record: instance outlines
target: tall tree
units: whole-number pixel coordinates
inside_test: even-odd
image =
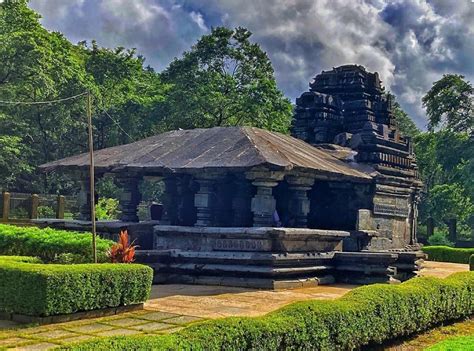
[[[414,137],[421,132],[409,115],[404,111],[399,103],[396,99],[396,96],[389,92],[387,94],[392,100],[392,105],[393,113],[397,122],[399,128],[402,134],[403,135],[409,137]]]
[[[212,29],[210,35],[205,35],[187,52],[180,59],[175,59],[161,75],[164,82],[172,85],[160,110],[163,119],[162,124],[164,129],[244,125],[255,126],[276,131],[287,132],[290,124],[292,108],[290,103],[277,88],[271,63],[267,55],[257,44],[250,41],[251,32],[244,28],[231,29],[220,27]]]
[[[132,139],[138,139],[153,132],[157,116],[151,113],[164,94],[164,86],[155,72],[144,65],[144,59],[136,55],[134,50],[100,48],[95,42],[90,47],[83,43],[75,46],[59,33],[49,32],[39,24],[39,15],[27,7],[27,0],[6,0],[0,3],[0,88],[0,100],[35,102],[62,99],[89,91],[94,95],[93,104],[94,141],[96,149],[128,142]],[[79,153],[87,150],[87,133],[85,113],[85,98],[81,97],[60,103],[31,105],[27,104],[10,105],[0,104],[0,137],[3,143],[8,141],[11,145],[8,155],[5,148],[0,149],[0,167],[8,171],[8,185],[11,189],[23,191],[43,191],[51,189],[61,189],[70,184],[55,177],[43,177],[32,172],[38,164]],[[6,163],[19,157],[17,145],[22,146],[21,159],[27,158],[28,167],[11,167]]]
[[[442,78],[434,83],[432,88],[428,92],[422,99],[423,105],[426,109],[429,120],[428,126],[430,130],[440,127],[456,132],[466,132],[470,133],[474,131],[474,92],[473,87],[470,82],[466,81],[462,75],[454,74],[445,74]]]

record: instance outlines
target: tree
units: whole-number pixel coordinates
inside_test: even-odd
[[[43,28],[39,22],[40,16],[27,7],[27,0],[6,0],[0,3],[0,88],[0,100],[21,101],[44,101],[65,98],[89,91],[93,94],[94,145],[96,149],[124,143],[138,139],[153,133],[158,118],[151,112],[163,98],[165,89],[158,76],[152,69],[144,66],[144,59],[136,54],[134,50],[100,48],[94,41],[90,47],[84,42],[74,46],[60,33],[50,32]],[[74,191],[71,182],[54,175],[42,176],[32,171],[38,164],[87,151],[87,129],[85,111],[85,98],[81,97],[57,104],[27,105],[0,105],[2,120],[0,124],[0,137],[7,136],[9,145],[22,145],[22,158],[30,167],[15,167],[8,171],[9,186],[11,190],[26,191],[46,191],[50,189],[65,191]],[[7,149],[1,148],[0,160],[8,160],[18,156],[16,152],[7,154]]]
[[[440,222],[455,218],[460,222],[466,222],[474,211],[474,205],[469,196],[465,194],[465,190],[463,186],[454,182],[453,184],[445,184],[437,185],[432,188],[428,204],[432,216]]]
[[[392,100],[392,110],[398,125],[399,129],[403,136],[411,137],[415,137],[417,135],[421,132],[414,122],[410,117],[402,108],[394,95],[389,92],[387,94]]]
[[[457,218],[461,228],[472,227],[472,220],[468,214],[473,212],[472,204],[474,203],[474,180],[472,176],[474,172],[474,145],[472,137],[465,133],[457,133],[446,130],[441,131],[421,133],[414,138],[416,155],[421,177],[424,183],[424,190],[420,207],[420,222],[426,222],[428,218],[433,218],[437,224],[443,226],[446,219]]]
[[[164,82],[171,85],[164,102],[159,111],[163,117],[162,126],[166,129],[245,125],[254,126],[280,132],[287,132],[291,121],[292,108],[290,103],[277,88],[271,63],[268,57],[257,44],[250,42],[251,32],[244,28],[231,29],[220,27],[212,29],[210,35],[204,35],[189,51],[184,53],[182,58],[175,59],[161,75]]]
[[[431,131],[440,126],[454,132],[466,132],[471,133],[474,129],[474,91],[470,82],[464,80],[464,76],[455,74],[445,74],[442,79],[436,81],[426,95],[422,99],[423,105],[426,109],[429,122],[428,127]]]

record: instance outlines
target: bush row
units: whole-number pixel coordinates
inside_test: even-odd
[[[21,227],[0,224],[0,255],[11,255],[34,256],[40,257],[45,262],[78,263],[87,263],[92,261],[92,243],[91,234],[87,233],[58,230],[48,228],[44,229],[33,227]],[[114,242],[97,237],[97,253],[99,262],[108,262],[107,251]]]
[[[433,261],[445,262],[460,263],[469,264],[469,257],[474,254],[474,248],[456,248],[445,246],[426,246],[421,249],[424,253],[428,254],[428,260]]]
[[[176,333],[160,336],[144,336],[114,337],[67,346],[62,349],[71,350],[251,350],[275,350],[286,349],[313,350],[352,350],[368,344],[379,344],[391,338],[396,338],[425,330],[439,323],[471,315],[474,311],[474,273],[464,272],[455,274],[445,279],[441,279],[429,277],[415,278],[399,285],[385,285],[381,284],[356,288],[339,299],[329,301],[317,300],[295,303],[262,317],[254,318],[229,318],[196,324]]]
[[[474,254],[470,256],[469,264],[470,268],[470,271],[474,271]]]
[[[9,256],[0,256],[0,312],[23,314],[31,316],[46,316],[71,313],[140,303],[146,301],[150,292],[153,272],[151,268],[136,264],[79,264],[75,265],[41,264],[36,258]]]

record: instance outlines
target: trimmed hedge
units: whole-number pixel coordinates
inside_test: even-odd
[[[456,248],[445,246],[426,246],[421,249],[424,253],[428,254],[428,260],[432,261],[447,262],[469,264],[469,257],[474,254],[474,248]]]
[[[42,229],[34,227],[20,227],[0,224],[0,255],[38,256],[45,262],[76,263],[88,263],[92,262],[92,241],[90,233],[76,232],[52,229],[50,228]],[[103,239],[97,237],[97,254],[99,262],[108,262],[107,251],[113,243],[112,241]]]
[[[0,311],[34,316],[46,316],[71,313],[124,305],[136,304],[146,301],[149,296],[152,282],[153,270],[147,266],[135,264],[80,264],[74,265],[40,264],[35,258],[7,256],[0,256]]]
[[[356,288],[337,300],[316,300],[295,303],[262,317],[254,318],[229,318],[199,323],[172,334],[160,336],[143,336],[115,337],[81,343],[63,347],[63,350],[247,350],[272,350],[289,349],[312,350],[353,350],[365,345],[381,343],[390,339],[404,336],[425,330],[439,323],[468,316],[474,312],[474,272],[461,272],[444,279],[429,277],[415,278],[398,285],[390,285],[378,284]]]
[[[474,254],[470,256],[469,263],[470,267],[470,271],[474,271]]]

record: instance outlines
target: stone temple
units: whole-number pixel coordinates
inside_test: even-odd
[[[317,75],[307,91],[297,101],[290,136],[251,127],[225,127],[173,131],[153,136],[134,143],[100,150],[95,153],[96,175],[113,175],[123,192],[120,199],[121,217],[119,221],[98,223],[98,231],[104,236],[126,226],[140,246],[136,259],[155,268],[155,282],[173,282],[267,288],[287,288],[329,283],[336,281],[355,283],[388,282],[404,280],[415,275],[423,258],[416,239],[417,204],[421,186],[410,140],[400,134],[392,112],[391,100],[384,92],[378,74],[367,72],[362,66],[346,65]],[[87,172],[89,155],[83,154],[42,165],[44,171],[66,171],[81,180],[81,213],[78,221],[40,221],[43,225],[86,230],[90,216]],[[157,221],[138,222],[137,209],[140,200],[139,183],[145,177],[165,182],[163,217]]]

